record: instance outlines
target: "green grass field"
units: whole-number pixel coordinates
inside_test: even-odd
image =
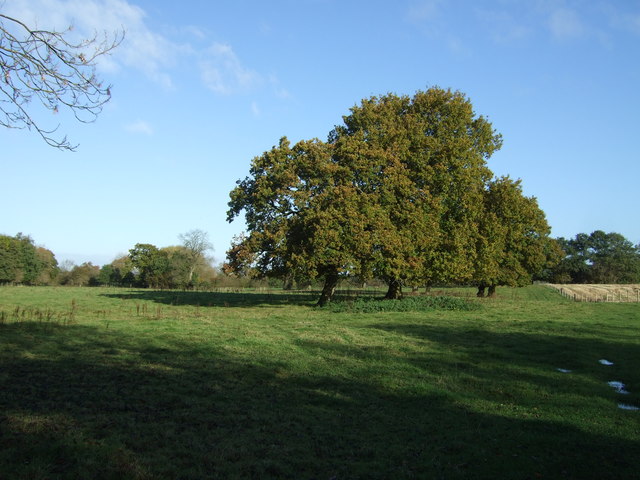
[[[572,303],[544,286],[533,286],[522,289],[498,289],[498,299],[478,301],[479,308],[463,311],[437,310],[418,312],[339,313],[313,307],[313,296],[270,293],[161,292],[117,289],[0,287],[0,479],[199,479],[203,478],[390,479],[417,478],[539,479],[638,478],[640,466],[640,412],[618,409],[618,403],[640,406],[640,305]],[[610,381],[622,381],[630,393],[623,396],[606,384]],[[611,360],[612,366],[600,365],[599,359]]]

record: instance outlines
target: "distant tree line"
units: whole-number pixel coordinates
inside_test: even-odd
[[[128,270],[128,274],[133,276],[135,280],[135,286],[147,288],[192,288],[197,286],[210,285],[212,279],[216,276],[216,272],[206,260],[206,251],[213,249],[205,233],[199,230],[194,230],[180,236],[183,244],[178,246],[159,248],[151,244],[138,243],[129,252],[125,269],[114,269],[114,275],[121,277],[124,271]]]
[[[130,252],[101,267],[88,262],[77,265],[67,261],[59,265],[52,251],[35,245],[31,237],[19,233],[14,236],[0,235],[0,284],[86,286],[102,286],[152,288],[209,288],[223,285],[240,287],[257,285],[268,286],[302,287],[317,286],[316,282],[306,279],[287,277],[270,279],[266,284],[256,280],[256,271],[247,270],[243,271],[234,270],[227,264],[220,269],[213,267],[204,254],[209,249],[189,248],[184,245],[160,248],[150,244],[137,244]],[[544,268],[533,279],[558,283],[640,283],[640,245],[635,245],[619,233],[607,233],[599,230],[590,234],[580,233],[571,239],[559,238],[554,240],[562,249],[561,260],[551,267]],[[502,272],[516,278],[527,278],[504,267]],[[354,287],[362,282],[355,276],[345,276]],[[233,241],[236,247],[242,244],[243,236]],[[209,246],[204,235],[205,242],[196,245]]]
[[[53,253],[42,247],[37,247],[29,236],[18,234],[14,237],[0,234],[0,284],[45,285],[136,287],[145,288],[202,288],[214,285],[220,272],[212,266],[206,253],[213,248],[206,233],[200,230],[193,230],[180,236],[182,245],[162,248],[149,244],[137,244],[125,255],[101,267],[88,262],[77,265],[67,261],[59,265]]]
[[[564,253],[562,260],[554,267],[547,270],[541,275],[542,279],[555,283],[590,283],[597,284],[640,283],[640,245],[635,245],[619,233],[606,233],[598,229],[590,234],[581,233],[570,239],[558,238],[557,241]]]

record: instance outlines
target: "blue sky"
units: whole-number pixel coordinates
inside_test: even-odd
[[[598,229],[617,232],[640,244],[638,202],[640,117],[640,1],[558,0],[396,0],[161,1],[157,0],[4,0],[0,10],[43,27],[65,28],[73,23],[75,35],[91,35],[94,31],[126,29],[124,43],[97,70],[112,87],[112,99],[95,123],[83,126],[64,113],[38,115],[44,127],[56,127],[79,147],[75,153],[57,151],[46,145],[34,132],[0,129],[2,204],[0,208],[0,234],[23,232],[55,253],[58,261],[108,263],[140,242],[163,247],[179,243],[178,235],[197,228],[208,232],[220,262],[233,236],[243,230],[242,222],[226,223],[227,196],[237,180],[247,175],[251,159],[276,144],[282,135],[293,141],[317,137],[323,140],[354,104],[367,97],[386,93],[409,94],[435,85],[467,93],[477,113],[486,116],[504,137],[504,147],[488,161],[493,173],[522,179],[525,193],[537,197],[556,236],[570,237]]]

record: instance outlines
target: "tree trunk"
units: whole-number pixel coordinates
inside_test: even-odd
[[[293,290],[295,286],[295,281],[293,275],[287,275],[284,280],[283,289],[286,290]]]
[[[193,277],[195,272],[196,266],[194,265],[190,267],[189,273],[187,287],[189,289],[194,289]]]
[[[319,299],[316,306],[322,307],[331,301],[334,294],[339,280],[339,276],[337,270],[327,274],[325,277],[325,281],[324,286]]]
[[[402,285],[400,280],[394,279],[389,281],[389,286],[388,291],[384,299],[398,299],[402,298]]]
[[[490,285],[488,289],[487,297],[491,298],[495,297],[496,285]]]
[[[478,288],[477,297],[479,298],[483,298],[485,295],[485,285],[479,285]]]

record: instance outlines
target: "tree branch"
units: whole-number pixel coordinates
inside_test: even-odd
[[[76,119],[83,123],[90,123],[96,120],[103,107],[111,99],[111,86],[103,86],[95,73],[96,63],[100,56],[108,54],[124,40],[124,31],[115,34],[111,41],[105,33],[104,39],[99,39],[97,33],[93,37],[75,42],[68,39],[73,27],[63,31],[32,29],[21,21],[0,13],[0,125],[9,128],[34,129],[46,143],[56,148],[73,151],[77,146],[70,143],[66,137],[57,140],[51,135],[58,130],[59,125],[52,129],[47,129],[40,126],[28,108],[35,97],[45,109],[57,113],[62,106],[72,111]]]

